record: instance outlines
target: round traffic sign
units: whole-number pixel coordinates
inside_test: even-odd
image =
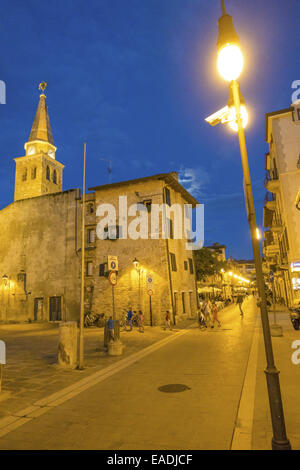
[[[152,289],[148,289],[148,295],[151,296],[153,295],[153,293]]]
[[[109,275],[108,279],[111,285],[114,286],[117,284],[117,275],[116,271],[111,271]]]

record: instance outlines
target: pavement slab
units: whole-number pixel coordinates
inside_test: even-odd
[[[221,313],[222,328],[216,333],[212,331],[202,331],[197,327],[193,327],[159,349],[154,347],[152,352],[110,376],[100,383],[93,383],[79,394],[56,406],[5,435],[0,440],[0,448],[5,449],[230,449],[242,387],[257,314],[250,301],[247,307],[247,315],[241,320],[236,306]],[[187,386],[184,392],[177,393],[162,393],[160,387],[168,384],[182,384]]]

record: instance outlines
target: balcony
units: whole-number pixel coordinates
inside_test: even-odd
[[[267,255],[268,256],[272,257],[277,254],[280,253],[280,249],[279,244],[274,244],[276,243],[269,245],[266,247],[266,251]]]
[[[267,192],[265,198],[264,203],[266,208],[272,211],[274,211],[276,207],[276,197],[273,193],[269,192]]]
[[[275,193],[279,191],[280,189],[280,185],[277,170],[268,170],[266,173],[266,178],[265,176],[264,184],[267,190],[271,192],[271,193]]]
[[[278,234],[279,236],[283,231],[283,227],[281,223],[279,222],[275,223],[270,227],[270,230],[274,233]]]

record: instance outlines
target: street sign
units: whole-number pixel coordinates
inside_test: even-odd
[[[117,284],[117,275],[116,271],[111,271],[109,275],[108,279],[111,285],[114,286]]]
[[[110,256],[109,254],[108,259],[108,270],[111,271],[118,271],[118,257],[116,256]]]
[[[148,295],[151,296],[153,295],[153,290],[152,289],[148,289]]]
[[[153,274],[152,273],[148,273],[147,276],[146,280],[147,279],[148,288],[154,284],[153,278]]]

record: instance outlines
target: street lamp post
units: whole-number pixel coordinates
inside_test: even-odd
[[[281,395],[279,377],[279,372],[275,365],[270,330],[265,290],[259,241],[257,237],[257,228],[253,196],[246,144],[240,89],[239,84],[237,80],[243,68],[243,56],[239,44],[239,39],[233,25],[232,17],[226,13],[225,2],[221,0],[222,11],[222,15],[219,21],[218,54],[218,68],[221,75],[226,81],[230,82],[229,86],[232,95],[235,112],[235,118],[237,126],[244,179],[244,186],[247,212],[250,229],[256,272],[257,283],[260,299],[260,308],[267,366],[266,371],[265,369],[273,431],[272,450],[290,450],[291,446],[286,434],[285,423]]]
[[[8,305],[9,301],[10,287],[9,279],[7,275],[5,273],[2,277],[2,279],[4,282],[5,290],[8,284],[9,288],[8,286],[9,290],[7,296],[7,301],[5,303],[5,320],[7,323],[8,315]]]
[[[138,274],[139,278],[138,294],[138,298],[139,310],[141,310],[141,275],[142,269],[141,269],[139,261],[135,258],[133,261],[133,264]]]
[[[81,231],[81,297],[80,312],[80,316],[79,345],[79,358],[78,369],[81,370],[84,368],[84,313],[85,291],[85,188],[86,166],[86,143],[84,143],[84,150],[83,173],[83,180],[82,203],[82,208]]]

